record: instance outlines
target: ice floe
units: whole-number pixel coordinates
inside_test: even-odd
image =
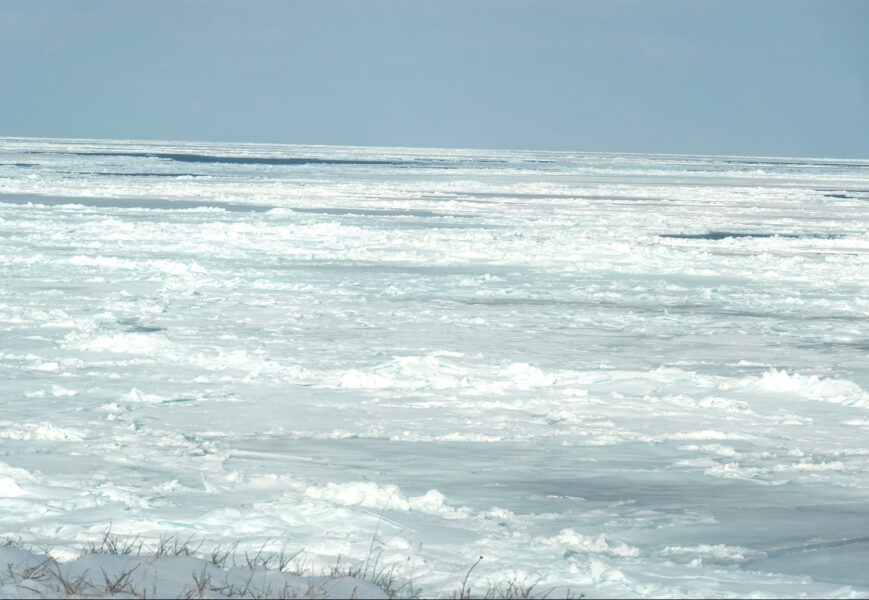
[[[78,556],[106,532],[152,544],[163,535],[195,535],[205,556],[216,546],[236,544],[240,559],[262,547],[302,552],[312,569],[328,569],[338,559],[400,566],[425,595],[455,596],[464,574],[480,593],[492,582],[520,580],[551,596],[790,596],[861,597],[869,593],[869,544],[857,534],[868,526],[869,456],[865,448],[869,337],[869,181],[866,161],[626,155],[0,138],[0,531],[30,548],[50,547],[71,572],[132,567]],[[135,572],[152,582],[203,564],[190,561],[145,563]],[[0,563],[40,560],[36,551],[4,546]],[[23,595],[17,583],[2,582],[0,596]],[[39,583],[38,592],[50,596],[60,589]]]

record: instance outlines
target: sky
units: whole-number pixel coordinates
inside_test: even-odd
[[[658,153],[869,158],[869,0],[341,0],[0,0],[0,136],[181,140]]]

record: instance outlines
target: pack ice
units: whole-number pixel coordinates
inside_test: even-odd
[[[476,594],[505,581],[523,582],[541,593],[615,597],[676,596],[869,596],[869,361],[869,161],[476,151],[0,138],[0,534],[17,541],[0,555],[22,569],[45,549],[66,569],[116,568],[79,554],[106,533],[154,544],[165,535],[195,540],[201,556],[154,560],[142,568],[157,589],[198,568],[214,547],[296,553],[308,572],[318,576],[340,560],[393,565],[426,596],[452,596],[466,580]],[[339,596],[367,582],[340,580],[320,592]],[[7,580],[0,595],[28,595]]]

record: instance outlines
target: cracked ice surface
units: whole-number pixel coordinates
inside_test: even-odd
[[[516,577],[596,596],[694,595],[865,596],[869,591],[869,449],[869,162],[851,161],[57,140],[0,139],[0,531],[69,556],[111,527],[116,534],[195,533],[208,544],[302,548],[313,566],[333,564],[338,555],[365,559],[373,546],[383,564],[400,563],[427,595],[453,593],[470,565],[483,556],[468,582],[476,586]]]

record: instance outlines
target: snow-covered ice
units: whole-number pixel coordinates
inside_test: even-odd
[[[866,596],[869,592],[869,360],[869,161],[624,155],[0,138],[0,532],[69,560],[110,528],[117,535],[196,535],[206,548],[240,542],[239,549],[303,550],[312,569],[333,565],[338,556],[398,565],[426,595],[450,595],[480,555],[468,583],[477,588],[513,578],[596,596]]]

